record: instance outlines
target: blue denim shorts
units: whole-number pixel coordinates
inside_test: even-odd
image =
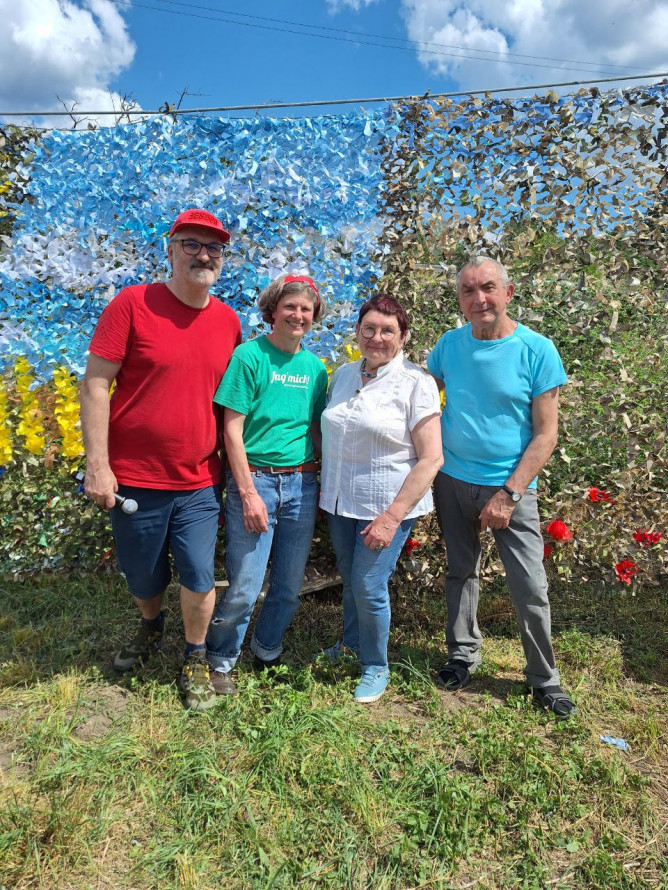
[[[183,491],[168,491],[119,485],[119,494],[137,501],[139,510],[129,516],[116,506],[110,513],[120,569],[126,577],[131,594],[140,599],[150,599],[163,592],[171,579],[169,553],[171,549],[181,585],[194,592],[208,593],[214,586],[214,556],[221,505],[221,486]]]

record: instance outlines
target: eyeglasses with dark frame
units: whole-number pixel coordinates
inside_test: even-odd
[[[361,337],[366,340],[372,340],[376,333],[380,333],[381,338],[385,343],[390,341],[401,331],[398,329],[396,330],[388,328],[383,328],[379,330],[369,325],[365,325],[360,328]]]
[[[214,243],[208,244],[202,243],[194,239],[186,239],[172,238],[171,242],[180,242],[184,253],[190,256],[198,256],[203,247],[211,258],[219,258],[223,255],[224,245],[219,243]]]

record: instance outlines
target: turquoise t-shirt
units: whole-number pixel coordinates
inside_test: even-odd
[[[533,436],[531,404],[535,396],[568,382],[560,356],[552,341],[519,323],[513,334],[498,340],[478,340],[473,337],[470,324],[449,331],[441,337],[427,359],[427,367],[434,376],[444,381],[446,402],[441,421],[444,464],[441,471],[463,481],[483,485],[503,485],[513,472]],[[534,478],[529,487],[537,486]]]
[[[293,466],[314,460],[313,444],[309,429],[312,422],[318,422],[325,405],[328,377],[324,364],[305,348],[294,354],[278,350],[264,335],[237,347],[214,396],[214,402],[245,415],[243,438],[248,461],[253,466]]]

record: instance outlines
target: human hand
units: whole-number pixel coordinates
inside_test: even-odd
[[[84,479],[84,490],[87,496],[96,502],[103,509],[109,510],[115,506],[115,498],[114,496],[118,489],[118,484],[115,476],[108,464],[96,469],[88,466],[86,472]]]
[[[242,503],[244,526],[248,533],[261,533],[268,531],[268,514],[266,504],[257,492],[253,491],[242,497]]]
[[[371,549],[381,550],[388,546],[392,541],[400,523],[386,513],[383,513],[367,525],[360,533],[365,538],[364,544]]]
[[[499,489],[489,500],[482,509],[479,519],[482,532],[488,528],[493,529],[503,529],[508,527],[514,510],[516,505],[505,492]]]

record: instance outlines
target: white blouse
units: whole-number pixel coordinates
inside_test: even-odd
[[[379,368],[377,376],[362,387],[361,360],[342,366],[333,374],[328,395],[328,402],[322,417],[322,466],[320,507],[327,512],[360,519],[374,519],[388,508],[397,495],[410,471],[418,460],[410,433],[421,419],[440,413],[439,395],[434,379],[416,365],[408,361],[401,351],[391,362]],[[405,518],[413,518],[430,512],[434,508],[430,489]]]

